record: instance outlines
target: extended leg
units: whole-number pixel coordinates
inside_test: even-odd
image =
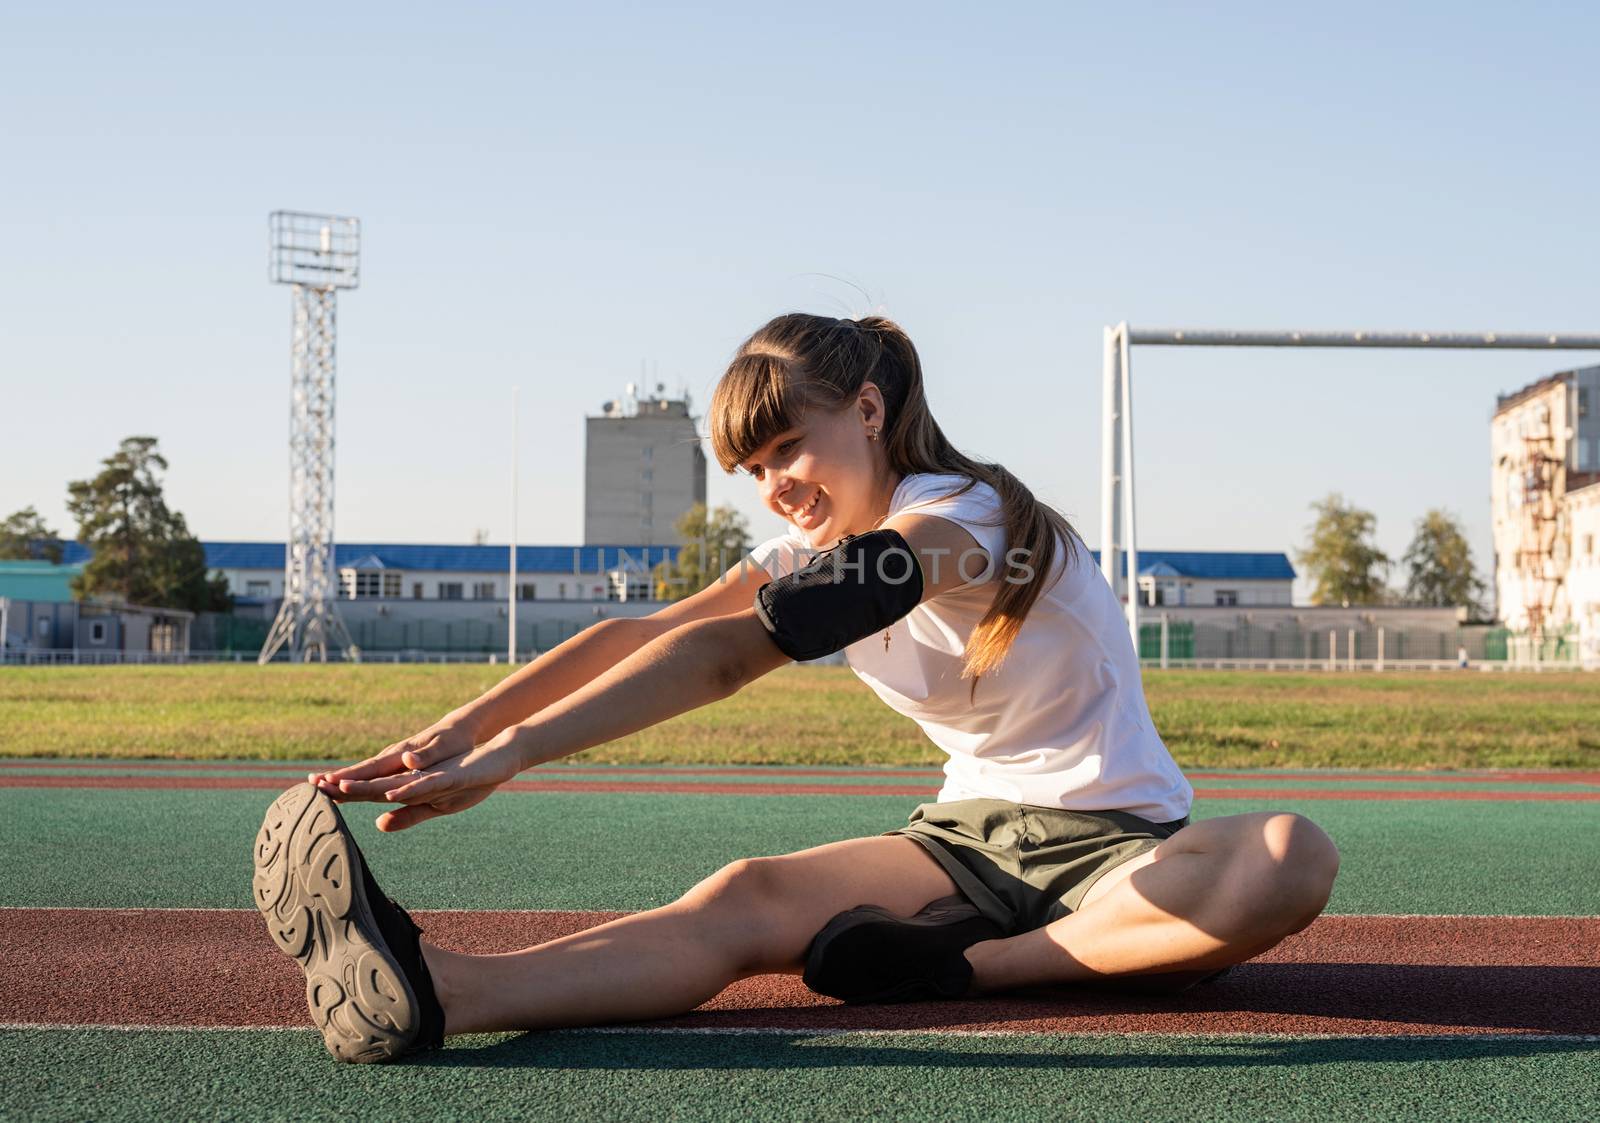
[[[948,876],[918,843],[902,836],[848,840],[785,856],[738,860],[702,881],[674,903],[520,951],[486,957],[455,953],[424,943],[424,954],[444,1010],[447,1033],[584,1025],[662,1017],[691,1010],[737,979],[763,973],[797,973],[812,937],[834,914],[869,901],[911,916],[929,902],[956,891]]]
[[[1309,924],[1325,907],[1338,867],[1338,851],[1320,829],[1300,815],[1263,813],[1208,820],[1182,829],[1151,852],[1116,869],[1095,884],[1079,910],[1040,929],[1009,938],[977,944],[967,950],[976,990],[991,991],[1038,984],[1100,982],[1114,976],[1212,970],[1248,959]]]

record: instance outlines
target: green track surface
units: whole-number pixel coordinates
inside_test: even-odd
[[[457,1038],[446,1051],[398,1067],[335,1066],[310,1032],[0,1031],[0,1064],[8,1074],[0,1107],[6,1117],[48,1120],[186,1118],[338,1119],[831,1119],[882,1118],[992,1121],[1016,1119],[1329,1120],[1592,1120],[1600,1116],[1600,1041],[1407,1039],[1220,1040],[1167,1037],[853,1035],[696,1035],[564,1033]]]
[[[385,889],[409,908],[633,910],[665,904],[724,863],[739,857],[783,853],[839,839],[875,834],[902,824],[916,797],[872,796],[814,797],[570,792],[501,794],[468,812],[388,836],[371,826],[378,808],[347,804],[349,822]],[[1285,808],[1304,812],[1330,832],[1344,858],[1329,912],[1363,914],[1600,915],[1600,808],[1591,803],[1431,801],[1302,801],[1202,801],[1196,817]],[[266,791],[0,789],[1,906],[250,907],[251,843],[273,793]]]

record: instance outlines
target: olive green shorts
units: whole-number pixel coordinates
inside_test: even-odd
[[[1015,803],[994,798],[920,804],[912,814],[907,826],[884,833],[907,835],[923,846],[955,882],[962,894],[985,916],[1011,935],[1038,928],[1074,911],[1095,881],[1113,868],[1150,850],[1188,823],[1187,819],[1161,825],[1121,811],[1080,812]]]

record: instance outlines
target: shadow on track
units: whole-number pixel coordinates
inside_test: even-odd
[[[1033,1036],[1012,1041],[993,1038],[950,1038],[930,1045],[927,1039],[902,1043],[868,1034],[814,1035],[635,1034],[568,1031],[522,1034],[478,1044],[483,1038],[460,1038],[461,1044],[407,1061],[407,1067],[450,1068],[675,1071],[803,1070],[857,1067],[990,1070],[1081,1069],[1223,1070],[1361,1064],[1469,1063],[1493,1058],[1590,1057],[1600,1063],[1600,1042],[1462,1036],[1446,1038],[1354,1038],[1262,1040],[1121,1038],[1122,1049],[1108,1049],[1102,1037]]]
[[[856,1065],[1164,1067],[1242,1067],[1591,1053],[1600,1061],[1600,968],[1415,966],[1358,964],[1248,963],[1213,984],[1164,999],[1065,989],[955,1002],[846,1007],[837,1005],[705,1011],[651,1025],[727,1033],[645,1034],[577,1030],[464,1040],[442,1053],[417,1058],[417,1064],[552,1067],[704,1067]],[[950,1037],[939,1046],[849,1043],[839,1035],[881,1032],[987,1030],[1036,1035],[999,1045],[995,1037]],[[1251,1034],[1336,1035],[1318,1040],[1251,1040]],[[1088,1034],[1123,1033],[1116,1050],[1106,1051]],[[1547,1040],[1498,1036],[1549,1033]],[[737,1034],[754,1026],[766,1033]]]

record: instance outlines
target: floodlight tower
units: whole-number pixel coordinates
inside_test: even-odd
[[[264,665],[286,646],[292,662],[326,661],[330,643],[353,659],[354,645],[337,609],[334,576],[334,442],[336,291],[357,288],[359,281],[359,219],[279,210],[270,214],[269,280],[292,286],[292,309],[289,536],[286,542],[285,598],[257,660]]]

